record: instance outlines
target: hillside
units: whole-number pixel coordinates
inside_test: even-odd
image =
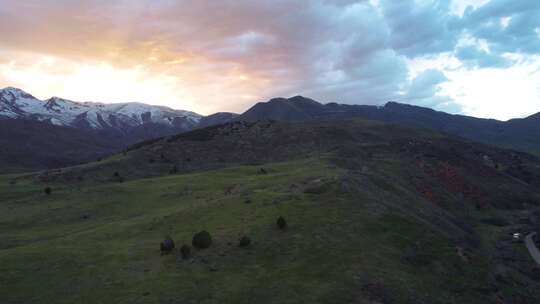
[[[359,120],[332,122],[282,123],[278,122],[232,123],[138,144],[126,152],[95,163],[32,175],[0,176],[0,291],[7,303],[79,302],[96,303],[409,303],[538,303],[540,280],[538,269],[523,244],[512,240],[512,233],[538,230],[540,210],[540,162],[536,157],[452,138],[435,132]],[[192,249],[192,257],[184,261],[178,248],[191,242],[192,235],[202,229],[211,232],[213,242],[209,249]],[[172,237],[178,247],[171,254],[160,255],[159,244],[166,234]],[[276,228],[276,219],[282,215],[289,224],[284,231]],[[247,235],[252,241],[247,247],[239,247],[239,238]],[[51,187],[51,195],[43,194],[44,187]]]

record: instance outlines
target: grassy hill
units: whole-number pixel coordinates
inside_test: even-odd
[[[535,157],[449,138],[432,132],[361,121],[335,123],[287,124],[278,123],[229,124],[142,144],[128,152],[97,163],[32,175],[5,175],[0,177],[0,293],[4,303],[498,303],[537,303],[540,298],[540,275],[523,244],[512,240],[511,233],[537,230],[540,201],[538,187],[540,163]],[[201,250],[192,249],[193,257],[184,261],[178,249],[183,244],[191,245],[192,235],[203,230],[209,231],[213,239],[212,247]],[[174,239],[177,249],[166,255],[160,255],[159,244],[167,235]],[[282,215],[289,225],[285,230],[278,229],[275,222]],[[238,247],[241,236],[248,236],[253,242],[247,247]],[[44,187],[51,187],[51,195],[44,194]]]

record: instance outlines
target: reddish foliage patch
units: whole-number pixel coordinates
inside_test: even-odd
[[[443,163],[436,167],[429,167],[424,164],[421,168],[423,168],[425,173],[435,178],[448,190],[453,193],[457,193],[462,194],[465,198],[475,202],[477,208],[485,208],[488,206],[487,197],[479,188],[467,182],[465,178],[459,174],[457,168],[447,163]],[[434,195],[423,187],[419,188],[417,185],[417,189],[428,199]]]

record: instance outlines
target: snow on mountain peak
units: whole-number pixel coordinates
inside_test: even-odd
[[[7,99],[13,101],[17,99],[29,99],[36,98],[32,96],[32,95],[20,89],[12,87],[7,87],[5,88],[0,90],[0,100]]]
[[[77,102],[57,97],[52,97],[46,100],[40,100],[17,88],[10,87],[0,90],[0,117],[32,119],[49,122],[56,125],[71,126],[75,127],[86,126],[97,129],[134,127],[149,123],[163,124],[173,127],[191,128],[199,122],[202,116],[192,112],[172,109],[167,107],[150,105],[136,102],[108,104],[89,102]]]

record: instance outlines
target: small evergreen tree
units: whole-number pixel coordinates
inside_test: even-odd
[[[249,237],[245,236],[243,236],[239,241],[239,246],[242,247],[246,247],[250,245],[251,243],[251,239]]]
[[[188,245],[184,244],[180,249],[181,254],[182,258],[182,259],[186,260],[190,258],[191,256],[191,247]]]
[[[283,230],[287,227],[287,223],[285,219],[281,216],[277,219],[276,223],[279,229]]]

